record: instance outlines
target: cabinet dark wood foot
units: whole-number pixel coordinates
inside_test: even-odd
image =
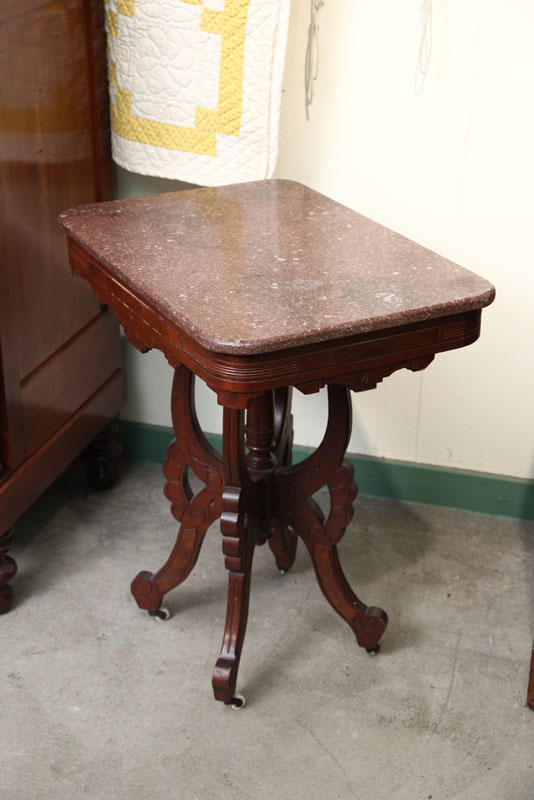
[[[117,420],[111,420],[84,452],[84,456],[88,464],[86,471],[86,479],[90,486],[97,489],[103,489],[110,488],[116,484],[118,477],[118,462],[122,453],[122,446],[117,438],[119,426]]]
[[[0,614],[5,613],[11,609],[13,604],[13,590],[9,583],[15,575],[17,571],[17,565],[13,558],[7,555],[7,553],[12,544],[13,538],[13,529],[10,529],[0,536]]]

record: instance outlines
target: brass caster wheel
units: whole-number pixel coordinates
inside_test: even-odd
[[[371,647],[367,647],[366,650],[367,653],[373,656],[375,656],[379,653],[380,649],[380,644],[375,645],[377,646]]]
[[[157,621],[167,621],[170,617],[170,612],[166,607],[162,607],[154,611],[148,611],[149,615]]]

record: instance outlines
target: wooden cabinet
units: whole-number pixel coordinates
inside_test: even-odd
[[[6,554],[14,521],[120,410],[125,398],[118,323],[105,307],[100,306],[86,282],[72,277],[68,263],[65,237],[56,220],[59,212],[70,207],[111,197],[105,32],[103,26],[103,3],[99,0],[0,0],[0,281],[0,613],[11,605],[11,589],[6,585],[15,568]]]

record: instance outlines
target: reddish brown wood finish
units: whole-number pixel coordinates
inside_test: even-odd
[[[255,544],[258,516],[246,512],[255,511],[250,501],[252,494],[252,481],[247,472],[244,453],[244,414],[243,410],[226,407],[223,413],[223,458],[225,483],[222,502],[221,531],[223,539],[222,548],[228,573],[228,594],[225,627],[222,648],[214,670],[212,682],[215,698],[229,704],[234,696],[240,658],[247,624],[252,563]]]
[[[303,462],[293,467],[280,468],[275,478],[273,493],[276,512],[303,540],[309,550],[321,590],[334,609],[350,625],[356,636],[359,645],[370,651],[375,650],[387,624],[387,614],[379,608],[365,606],[354,593],[348,583],[340,566],[336,547],[353,515],[353,504],[358,488],[353,478],[353,468],[349,462],[343,460],[351,432],[351,410],[350,393],[346,388],[335,385],[328,385],[329,413],[327,430],[321,444],[314,453]],[[329,488],[332,508],[326,521],[311,496],[324,486]]]
[[[167,481],[164,494],[171,501],[171,513],[181,524],[175,546],[165,564],[155,575],[146,571],[141,572],[132,582],[131,591],[139,607],[151,611],[159,609],[164,595],[184,581],[194,567],[205,535],[210,525],[220,517],[222,509],[222,497],[224,482],[222,459],[206,440],[199,427],[194,404],[194,376],[186,367],[178,367],[175,372],[172,394],[172,417],[176,438],[169,446],[163,468]],[[189,468],[205,483],[205,487],[194,498],[187,477]]]
[[[280,466],[290,466],[292,462],[293,428],[293,419],[291,412],[292,388],[288,388],[275,390],[275,440],[276,444],[275,457],[276,464]],[[280,571],[287,572],[292,566],[296,557],[297,537],[295,533],[283,519],[278,517],[276,507],[271,512],[271,534],[268,543]]]
[[[102,308],[85,282],[72,280],[62,232],[56,222],[57,214],[67,206],[111,197],[111,174],[103,4],[98,0],[0,0],[0,74],[5,77],[0,94],[0,205],[2,209],[0,243],[0,533],[8,530],[19,516],[119,411],[124,401],[124,382],[118,324],[115,317]],[[13,575],[13,567],[2,572],[4,583]]]
[[[164,467],[167,483],[165,490],[173,514],[181,523],[177,541],[165,565],[155,575],[144,570],[132,581],[132,592],[140,608],[155,612],[160,608],[164,595],[184,581],[194,567],[205,535],[210,525],[220,516],[225,563],[229,573],[228,604],[222,650],[214,671],[213,682],[215,697],[227,703],[232,703],[246,627],[254,546],[268,540],[280,569],[287,571],[294,562],[297,532],[308,547],[322,591],[332,606],[350,625],[360,645],[374,651],[387,623],[387,616],[382,610],[365,606],[352,591],[340,567],[336,547],[352,515],[352,503],[358,489],[352,478],[352,468],[343,458],[350,434],[351,420],[349,391],[343,387],[329,386],[329,421],[323,442],[315,453],[299,465],[290,467],[290,448],[292,432],[289,390],[268,391],[250,401],[246,417],[243,409],[226,407],[224,413],[222,458],[211,447],[200,430],[194,404],[194,375],[183,365],[175,370],[172,398],[173,421],[176,437],[169,447]],[[331,511],[326,521],[310,496],[326,484],[331,494]],[[187,476],[190,467],[206,486],[193,497]]]

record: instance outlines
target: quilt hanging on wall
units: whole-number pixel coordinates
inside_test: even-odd
[[[113,160],[119,165],[133,172],[207,185],[216,185],[271,177],[277,157],[279,115],[290,0],[106,0]]]

